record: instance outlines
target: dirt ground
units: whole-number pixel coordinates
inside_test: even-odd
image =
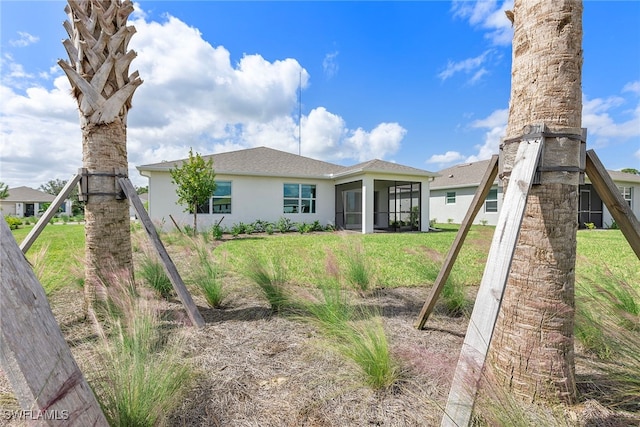
[[[183,338],[182,356],[196,368],[197,377],[179,408],[170,415],[168,426],[438,426],[467,326],[466,317],[449,317],[437,307],[423,331],[415,330],[413,324],[428,294],[429,288],[406,288],[380,289],[355,302],[379,309],[394,353],[402,364],[402,379],[388,390],[374,391],[362,383],[357,368],[334,351],[327,339],[302,319],[273,314],[255,287],[238,280],[230,286],[232,291],[224,309],[211,309],[195,294],[195,300],[207,324],[201,329],[192,328],[179,300],[161,302],[168,328]],[[51,296],[52,309],[79,365],[88,378],[98,369],[94,352],[97,341],[94,331],[83,319],[81,288],[66,287]],[[566,411],[567,425],[615,427],[640,426],[640,414],[616,413],[591,398]],[[0,376],[0,410],[19,409],[3,372]],[[0,420],[0,425],[18,426],[27,424]]]

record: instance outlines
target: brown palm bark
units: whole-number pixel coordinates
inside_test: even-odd
[[[573,339],[575,261],[579,172],[575,171],[580,165],[580,138],[546,138],[541,162],[543,168],[556,170],[542,172],[540,185],[533,185],[528,197],[526,210],[489,353],[489,368],[493,378],[510,389],[512,393],[527,401],[540,399],[572,402],[576,398]],[[518,144],[507,142],[524,134],[526,125],[545,124],[550,131],[581,136],[582,3],[578,0],[516,0],[513,9],[514,27],[511,97],[507,133],[501,154],[505,173],[504,184],[508,185],[508,176]]]
[[[85,214],[86,258],[85,283],[85,300],[88,309],[104,281],[100,279],[115,273],[133,275],[130,233],[129,202],[116,199],[116,173],[125,174],[128,168],[126,142],[126,119],[134,91],[142,82],[137,72],[128,75],[129,65],[136,56],[135,52],[126,50],[128,43],[135,30],[132,26],[126,26],[127,18],[134,9],[131,1],[111,0],[95,0],[83,1],[69,0],[66,9],[69,19],[64,25],[70,39],[62,41],[69,56],[69,63],[62,60],[58,62],[71,82],[73,95],[78,103],[82,133],[83,165],[89,175],[84,178],[88,187]]]

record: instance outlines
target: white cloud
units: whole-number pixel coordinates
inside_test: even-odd
[[[485,38],[489,39],[493,45],[501,46],[510,45],[513,37],[512,25],[505,15],[505,10],[513,10],[513,0],[506,0],[501,3],[495,0],[479,1],[473,1],[460,0],[452,2],[452,10],[454,17],[458,17],[463,19],[467,19],[472,26],[486,30]]]
[[[493,52],[492,50],[487,50],[480,55],[472,58],[468,58],[460,61],[453,61],[449,60],[445,69],[437,75],[439,78],[444,81],[458,73],[473,74],[470,80],[470,83],[474,83],[478,81],[480,77],[481,77],[488,72],[483,66]]]
[[[138,70],[144,82],[136,91],[128,118],[128,155],[131,179],[139,186],[146,181],[135,171],[135,165],[185,158],[190,146],[197,152],[204,154],[261,146],[267,146],[291,152],[298,153],[297,91],[301,80],[303,90],[309,85],[310,75],[294,58],[268,61],[259,55],[245,55],[235,64],[231,63],[231,53],[223,46],[213,46],[203,39],[200,31],[171,16],[160,22],[147,21],[144,12],[138,7],[131,20],[137,31],[128,46],[139,54],[130,66],[131,72]],[[81,140],[76,102],[70,95],[70,85],[59,69],[54,71],[53,90],[34,83],[38,77],[30,75],[9,56],[4,55],[2,64],[4,71],[0,92],[3,101],[1,105],[2,167],[0,179],[11,186],[24,185],[37,186],[53,178],[69,179],[81,165]],[[374,157],[381,158],[397,152],[406,130],[396,123],[381,123],[370,130],[348,128],[343,118],[318,105],[302,118],[302,155],[327,160],[368,160]]]
[[[30,34],[26,32],[20,32],[19,30],[18,34],[19,38],[10,40],[9,43],[11,46],[18,47],[25,47],[38,42],[39,41],[39,37]]]
[[[587,128],[589,145],[598,148],[608,146],[613,139],[619,144],[634,138],[640,138],[640,102],[635,99],[635,106],[628,108],[624,108],[632,101],[618,96],[612,96],[608,98],[598,98],[590,99],[583,93],[582,126]],[[627,117],[627,120],[616,122],[612,116],[619,108],[623,108],[622,113],[615,114],[616,117]],[[623,92],[629,92],[633,94],[637,94],[634,89],[634,84],[624,86]]]
[[[623,88],[622,92],[631,92],[640,95],[640,81],[635,81],[633,82],[627,83]]]
[[[339,70],[339,66],[337,61],[337,57],[339,53],[338,51],[334,51],[325,55],[322,63],[323,69],[325,76],[329,79],[335,76]]]
[[[437,155],[433,155],[425,162],[430,164],[432,163],[442,165],[449,164],[461,161],[465,158],[460,152],[454,151],[448,151],[444,154]]]
[[[437,163],[442,168],[449,166],[456,163],[466,162],[473,162],[490,158],[493,155],[498,154],[500,142],[505,134],[508,117],[508,109],[499,109],[494,111],[488,116],[482,119],[475,120],[469,124],[470,128],[485,130],[483,144],[478,144],[473,147],[478,151],[474,154],[466,156],[460,152],[452,151],[448,151],[444,154],[433,155],[427,161],[427,163]]]

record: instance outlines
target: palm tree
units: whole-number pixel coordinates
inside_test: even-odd
[[[137,53],[126,49],[136,28],[126,25],[128,17],[135,8],[129,0],[69,0],[65,10],[69,19],[63,24],[70,39],[63,40],[63,44],[69,56],[69,62],[62,60],[58,61],[71,83],[72,93],[78,104],[82,133],[83,165],[89,175],[85,177],[87,198],[85,209],[86,248],[85,301],[89,309],[101,284],[100,278],[114,271],[122,271],[133,275],[128,201],[116,199],[117,190],[115,173],[125,174],[128,168],[126,144],[126,121],[134,91],[142,82],[137,71],[128,76],[129,66]]]
[[[545,139],[540,185],[534,185],[529,193],[525,215],[489,353],[489,367],[495,378],[523,400],[560,400],[571,404],[576,398],[573,342],[575,266],[581,125],[582,5],[581,0],[515,0],[513,14],[514,24],[512,82],[508,124],[502,151],[504,170],[510,171],[518,144],[507,142],[524,134],[526,125],[544,123],[550,132],[569,134],[577,137],[549,137]],[[509,181],[506,173],[505,184]]]

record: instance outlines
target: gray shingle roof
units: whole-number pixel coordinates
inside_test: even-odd
[[[42,202],[51,202],[55,200],[55,196],[47,193],[24,186],[20,186],[22,187],[8,188],[9,196],[1,201],[6,202],[25,202],[29,203]]]
[[[216,174],[294,177],[305,177],[330,179],[335,177],[366,172],[379,172],[403,175],[436,176],[431,172],[398,164],[376,159],[349,167],[334,164],[265,147],[254,148],[203,156],[204,160],[213,159],[213,166]],[[138,166],[138,170],[165,171],[180,165],[185,159]]]
[[[329,178],[333,174],[343,171],[346,167],[305,157],[265,147],[247,149],[210,155],[202,156],[205,160],[213,159],[213,166],[216,174],[273,176],[294,177],[307,176],[317,178]],[[180,165],[185,159],[138,166],[138,170],[165,171]]]
[[[465,187],[479,185],[489,165],[489,159],[472,163],[465,163],[456,165],[438,172],[439,176],[431,183],[431,189]]]
[[[418,176],[427,176],[432,177],[437,175],[436,173],[412,167],[390,162],[376,159],[361,163],[348,167],[337,175],[341,176],[358,173],[367,172],[392,173],[392,174]]]
[[[484,160],[472,163],[465,163],[456,165],[438,172],[439,176],[431,183],[431,189],[455,188],[475,186],[479,185],[482,178],[488,168],[489,160]],[[640,183],[640,175],[635,175],[616,171],[606,170],[615,182],[629,182]],[[497,179],[493,182],[497,183]]]

